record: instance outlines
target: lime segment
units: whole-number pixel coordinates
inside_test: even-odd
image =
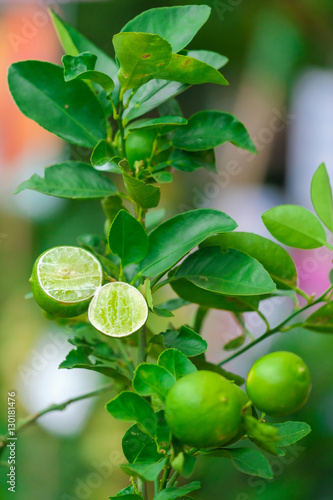
[[[114,282],[105,285],[98,290],[95,295],[90,304],[88,312],[89,319],[93,326],[104,334],[115,337],[121,337],[129,335],[139,329],[146,322],[148,314],[148,308],[145,300],[141,293],[134,287],[126,283],[120,282]]]

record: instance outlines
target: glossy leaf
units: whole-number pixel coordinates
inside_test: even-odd
[[[119,85],[117,74],[118,74],[118,69],[114,60],[102,50],[94,44],[78,31],[60,18],[55,12],[51,10],[50,14],[60,41],[65,52],[69,55],[76,56],[80,53],[88,51],[91,52],[97,56],[97,60],[95,68],[96,71],[100,71],[109,75],[114,82],[115,86],[112,95],[115,105],[118,101]]]
[[[233,296],[242,295],[252,295],[267,294],[275,291],[275,285],[267,272],[259,262],[245,254],[236,250],[230,249],[224,253],[217,247],[208,247],[199,250],[189,255],[178,268],[175,273],[173,279],[185,278],[199,287],[210,291]]]
[[[62,198],[81,199],[96,199],[114,195],[117,191],[115,186],[111,180],[103,176],[89,165],[81,162],[68,161],[58,164],[56,164],[46,168],[44,172],[44,177],[34,174],[29,180],[23,181],[14,193],[18,193],[25,189],[31,189],[45,194]]]
[[[158,359],[157,364],[165,368],[174,376],[176,380],[186,375],[197,371],[195,366],[183,353],[176,349],[167,349],[162,352]]]
[[[91,163],[97,170],[110,172],[118,174],[121,174],[121,171],[118,165],[120,158],[117,152],[113,147],[108,140],[103,139],[96,145],[93,151],[90,159]]]
[[[138,423],[140,428],[145,430],[149,434],[153,436],[156,435],[157,427],[157,418],[150,404],[143,398],[137,394],[129,391],[123,391],[106,404],[106,409],[114,418],[126,421],[134,421]]]
[[[201,243],[200,247],[215,246],[219,246],[222,250],[226,250],[230,248],[243,252],[260,262],[269,274],[278,287],[282,289],[297,287],[297,273],[295,265],[292,259],[286,250],[279,245],[268,239],[253,233],[237,232],[226,234],[222,234],[217,236],[213,236]]]
[[[47,62],[37,61],[22,61],[11,65],[9,69],[8,81],[10,90],[15,101],[21,112],[47,130],[71,143],[86,147],[94,147],[98,141],[106,137],[106,122],[104,112],[100,103],[89,87],[83,82],[79,81],[65,82],[63,76],[63,71],[61,67]]]
[[[141,223],[125,210],[118,211],[118,213],[111,226],[109,234],[109,245],[112,252],[120,257],[123,267],[138,262],[144,258],[148,250],[148,236]]]
[[[206,351],[208,346],[207,343],[200,335],[190,328],[183,325],[178,331],[172,330],[168,330],[164,332],[157,336],[152,336],[151,342],[155,343],[158,339],[161,340],[166,348],[172,348],[176,349],[182,353],[186,356],[190,357],[199,355]]]
[[[329,302],[318,309],[306,319],[303,325],[306,328],[320,333],[324,333],[333,334],[333,302]]]
[[[304,249],[311,249],[319,247],[326,243],[326,233],[321,223],[310,211],[303,207],[294,205],[282,205],[273,208],[267,211],[262,215],[262,219],[267,229],[277,240],[286,245],[297,248]]]
[[[205,290],[195,285],[186,279],[180,279],[178,280],[172,280],[170,284],[175,293],[185,300],[201,305],[205,307],[209,308],[239,312],[253,311],[258,309],[260,298],[259,296],[243,296],[231,297],[217,293]]]
[[[189,301],[184,300],[180,298],[174,298],[176,299],[171,299],[165,302],[158,304],[158,307],[164,309],[168,309],[166,310],[172,311],[191,304],[191,302]]]
[[[194,363],[198,370],[205,370],[214,372],[219,374],[231,381],[233,381],[236,385],[240,386],[244,384],[245,379],[239,375],[233,373],[225,370],[218,365],[209,362],[205,360],[204,356],[198,356],[193,359],[193,363]]]
[[[288,422],[279,423],[275,424],[270,424],[278,429],[277,437],[279,438],[278,445],[279,447],[283,447],[291,445],[295,443],[307,435],[311,432],[311,427],[307,423],[303,422],[290,421]]]
[[[254,442],[259,448],[268,453],[278,456],[284,455],[283,451],[275,447],[280,444],[277,435],[278,431],[276,427],[263,422],[258,421],[257,419],[249,415],[244,415],[243,420],[246,432],[250,440]]]
[[[175,116],[175,117],[179,116],[183,116],[183,114],[180,106],[178,102],[175,98],[172,98],[167,101],[159,106],[158,107],[158,112],[161,117],[166,116]]]
[[[266,479],[273,479],[273,472],[266,457],[262,453],[257,450],[249,448],[230,448],[228,449],[222,449],[208,454],[215,456],[218,456],[231,459],[232,462],[236,469],[243,473],[254,476],[260,477]]]
[[[187,124],[187,120],[183,117],[179,116],[161,116],[163,117],[155,118],[141,119],[131,123],[128,127],[128,130],[144,129],[151,128],[156,128],[162,131],[166,128],[170,130],[179,126]]]
[[[116,54],[120,63],[120,69],[118,75],[119,80],[123,89],[125,90],[138,87],[152,79],[157,72],[157,68],[162,68],[170,63],[172,56],[172,49],[170,44],[166,40],[155,34],[124,32],[114,35],[113,42]]]
[[[149,240],[149,249],[147,255],[140,265],[141,270],[141,274],[150,277],[168,270],[193,248],[210,235],[217,233],[232,231],[237,226],[236,222],[227,215],[222,212],[211,209],[198,209],[175,216],[163,223],[150,233]]]
[[[144,182],[137,179],[128,174],[124,169],[121,169],[124,183],[129,194],[142,208],[146,209],[155,207],[159,204],[160,198],[160,189],[157,187],[149,184],[145,184]]]
[[[90,52],[85,52],[76,56],[64,55],[62,59],[62,62],[64,66],[64,78],[66,82],[79,79],[80,80],[88,80],[98,84],[106,91],[106,95],[110,96],[114,88],[114,82],[107,74],[94,70],[98,56]]]
[[[155,181],[161,184],[162,183],[170,183],[173,181],[173,177],[171,173],[163,171],[164,172],[158,172],[155,174],[151,176]]]
[[[154,79],[140,87],[136,92],[124,114],[127,123],[131,120],[144,114],[162,104],[172,97],[177,95],[187,89],[189,85],[176,82],[171,82],[167,80],[158,80]],[[188,56],[193,57],[212,66],[216,69],[220,69],[227,61],[225,57],[210,51],[202,50],[191,50],[187,52]]]
[[[204,151],[192,152],[175,149],[171,154],[167,164],[178,170],[189,172],[194,171],[200,168],[204,168],[211,171],[216,171],[215,158],[215,154],[213,149],[208,150]]]
[[[156,394],[164,401],[168,391],[175,383],[175,379],[173,375],[163,367],[154,364],[144,363],[137,367],[133,380],[133,389],[139,394],[143,396],[151,396],[152,394]]]
[[[176,6],[156,8],[148,10],[140,14],[131,20],[122,28],[121,32],[137,32],[157,34],[168,41],[172,46],[174,52],[178,52],[188,45],[195,35],[207,20],[211,11],[210,7],[203,5],[189,5],[185,6]]]
[[[150,462],[131,464],[127,464],[121,465],[122,470],[127,474],[131,476],[136,476],[145,481],[154,481],[158,477],[164,466],[166,462],[167,458],[163,458],[160,462]]]
[[[226,142],[230,142],[236,146],[256,154],[256,149],[244,125],[233,116],[229,114],[218,111],[199,111],[190,118],[187,125],[177,130],[173,138],[173,144],[176,148],[183,149],[190,151],[200,151],[214,148]]]
[[[332,191],[329,178],[326,167],[323,162],[318,168],[315,173],[312,179],[311,188],[311,195],[312,203],[316,212],[318,216],[328,229],[333,233],[333,212]]]
[[[173,487],[167,488],[158,493],[154,498],[154,500],[172,500],[176,499],[181,498],[196,490],[200,489],[200,485],[201,486],[199,481],[194,481],[188,484],[177,488],[178,487]]]

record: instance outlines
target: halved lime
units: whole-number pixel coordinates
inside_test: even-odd
[[[143,296],[135,287],[123,282],[113,282],[105,285],[98,290],[92,300],[89,307],[88,314],[89,319],[93,326],[104,334],[115,337],[121,337],[129,335],[140,329],[147,320],[148,312],[147,304]]]
[[[42,309],[57,316],[66,317],[72,317],[80,315],[87,310],[91,299],[98,288],[101,286],[103,273],[101,265],[97,259],[89,252],[81,248],[72,246],[59,246],[46,251],[35,262],[30,280],[33,294],[36,301]]]

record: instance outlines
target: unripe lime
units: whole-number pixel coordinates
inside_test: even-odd
[[[138,129],[140,130],[135,130],[129,134],[126,143],[126,150],[127,160],[132,167],[136,161],[145,160],[149,159],[152,153],[154,141],[156,136],[156,132],[152,129],[146,129],[142,130]]]
[[[178,439],[187,444],[199,448],[219,446],[229,441],[236,435],[241,423],[241,411],[242,405],[232,383],[217,373],[203,370],[186,375],[177,381],[167,394],[165,409],[165,418],[172,432]]]
[[[273,352],[258,359],[254,364],[250,370],[247,378],[246,385],[247,394],[257,408],[269,415],[276,416],[281,416],[290,414],[300,409],[307,402],[311,387],[311,377],[307,366],[301,358],[294,353],[281,351],[283,352]]]

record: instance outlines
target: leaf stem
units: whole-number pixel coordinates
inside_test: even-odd
[[[139,336],[138,355],[138,365],[146,361],[147,357],[147,344],[146,335],[147,331],[146,329],[146,325],[144,325],[139,332]]]
[[[171,469],[171,467],[170,466],[166,466],[164,470],[164,472],[161,480],[160,485],[159,491],[162,491],[166,487],[169,476]]]
[[[179,472],[177,471],[176,470],[170,479],[167,485],[168,488],[172,487],[176,481],[179,475]]]

